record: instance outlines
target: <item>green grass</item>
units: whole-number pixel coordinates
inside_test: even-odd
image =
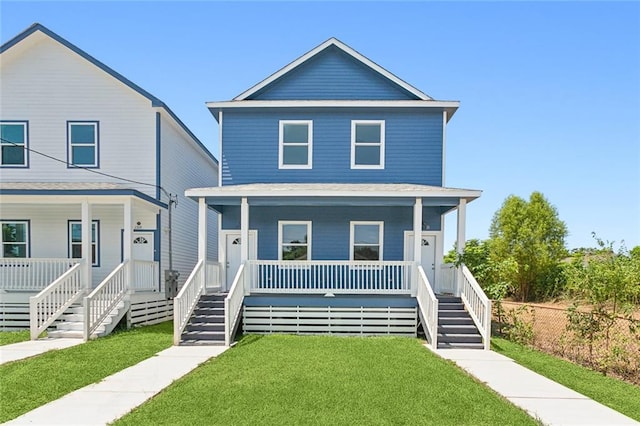
[[[605,376],[600,373],[539,351],[522,346],[504,339],[492,338],[492,349],[513,359],[520,364],[538,373],[634,419],[640,422],[640,387],[612,377]]]
[[[66,349],[50,351],[34,357],[5,364],[0,366],[0,423],[7,421],[80,388],[99,381],[108,376],[152,356],[159,351],[171,346],[173,327],[171,321],[157,325],[142,327],[115,333],[109,336]]]
[[[0,332],[0,346],[26,341],[30,339],[30,333],[27,329],[22,331],[8,331]]]
[[[195,425],[199,424],[268,425],[304,424],[325,425],[432,424],[437,425],[522,425],[537,424],[527,414],[475,380],[449,362],[438,357],[422,346],[418,339],[398,338],[353,338],[322,336],[297,336],[274,335],[265,337],[247,336],[236,346],[215,359],[209,361],[175,383],[151,400],[118,421],[114,425]]]

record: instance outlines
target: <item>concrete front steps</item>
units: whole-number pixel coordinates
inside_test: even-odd
[[[59,319],[55,324],[56,329],[47,332],[48,338],[75,338],[82,339],[84,327],[84,306],[71,306]],[[112,331],[129,309],[129,302],[122,301],[116,307],[105,319],[90,337],[91,339],[108,335]]]
[[[438,349],[484,349],[483,340],[471,317],[465,309],[460,297],[444,296],[437,296],[438,300]]]
[[[227,293],[214,293],[216,294],[202,295],[195,309],[181,336],[180,345],[225,345],[224,304]]]

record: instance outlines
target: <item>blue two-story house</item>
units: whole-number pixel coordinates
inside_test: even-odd
[[[423,327],[431,344],[447,333],[438,320],[438,300],[434,294],[462,295],[469,305],[478,304],[474,296],[465,297],[465,288],[472,286],[484,304],[475,314],[482,333],[468,324],[475,337],[452,342],[482,345],[488,302],[465,267],[457,273],[450,265],[443,265],[444,214],[457,210],[459,248],[464,246],[466,204],[480,196],[480,191],[444,187],[446,125],[457,110],[460,102],[435,100],[333,37],[231,100],[206,104],[218,123],[221,165],[218,187],[189,189],[185,194],[199,202],[202,218],[209,208],[220,213],[219,253],[224,289],[227,344],[239,324],[245,332],[269,332],[415,335]],[[190,277],[202,290],[207,279],[203,261]],[[206,224],[200,221],[200,260],[206,259]],[[187,326],[190,302],[176,318],[177,328]],[[208,329],[195,327],[189,338],[206,335]],[[457,300],[440,300],[442,310]],[[203,291],[191,291],[195,298]]]

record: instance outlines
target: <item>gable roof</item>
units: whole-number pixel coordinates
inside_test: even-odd
[[[421,100],[432,101],[432,98],[413,86],[401,79],[345,44],[337,39],[333,37],[318,46],[287,65],[281,69],[242,93],[234,98],[233,101],[247,100],[254,95],[267,86],[273,83],[288,73],[297,68],[328,48],[334,46],[361,63]]]
[[[177,116],[165,103],[108,66],[81,49],[39,23],[34,23],[28,28],[0,46],[0,55],[38,31],[44,34],[72,51],[105,72],[147,99],[151,102],[151,106],[164,109],[172,118],[193,140],[202,149],[205,154],[218,164],[218,160],[213,155],[204,145]]]

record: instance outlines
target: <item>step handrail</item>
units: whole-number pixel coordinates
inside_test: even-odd
[[[417,265],[417,293],[416,298],[429,335],[428,340],[433,349],[437,349],[438,305],[438,301],[432,289],[428,279],[421,265]]]
[[[248,288],[248,284],[246,281],[249,279],[247,271],[248,270],[247,263],[243,263],[239,268],[234,279],[233,283],[225,300],[224,310],[225,312],[225,345],[230,346],[233,332],[235,331],[244,300],[245,292],[245,288]]]
[[[461,275],[461,299],[479,331],[483,339],[485,351],[490,349],[491,321],[491,301],[486,295],[464,263],[459,266],[459,272]]]
[[[30,310],[30,336],[31,340],[36,340],[41,333],[45,330],[65,312],[68,308],[85,294],[85,288],[82,284],[81,272],[82,262],[78,262],[36,295],[29,298]]]
[[[84,317],[83,337],[86,342],[107,317],[127,295],[129,288],[127,273],[130,266],[129,260],[125,260],[114,269],[89,295],[84,298]]]
[[[196,265],[182,287],[179,293],[174,299],[174,330],[173,339],[174,345],[179,345],[182,334],[205,288],[206,281],[205,278],[206,273],[205,260],[200,260]]]

